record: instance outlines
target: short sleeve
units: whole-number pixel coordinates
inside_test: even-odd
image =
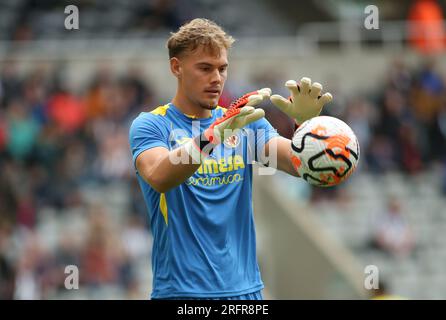
[[[259,161],[259,157],[264,151],[264,147],[267,142],[271,139],[278,136],[277,130],[273,128],[269,121],[264,118],[257,120],[251,124],[253,129],[255,133],[255,158],[254,156],[255,161]]]
[[[169,133],[164,120],[161,116],[148,113],[142,113],[131,124],[129,132],[129,142],[132,154],[133,162],[136,169],[135,163],[138,156],[144,151],[156,147],[164,147],[169,149],[168,141]]]

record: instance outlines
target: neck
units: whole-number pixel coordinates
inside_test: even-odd
[[[175,96],[172,100],[172,103],[183,113],[187,115],[192,116],[199,118],[207,118],[211,116],[212,115],[211,110],[206,109],[193,102],[189,99],[183,94],[179,91],[178,90]]]

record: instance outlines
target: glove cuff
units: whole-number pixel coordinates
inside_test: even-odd
[[[231,109],[236,108],[234,109],[240,108],[244,106],[248,103],[249,99],[248,98],[252,95],[258,94],[258,91],[253,91],[248,93],[247,93],[241,97],[232,102],[228,108],[229,109]]]

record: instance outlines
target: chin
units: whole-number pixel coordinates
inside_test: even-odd
[[[213,105],[206,105],[202,106],[203,108],[208,110],[212,110],[216,109],[217,105],[217,104]]]
[[[218,100],[216,101],[212,100],[212,101],[200,103],[200,106],[205,109],[210,110],[215,110],[218,105]]]

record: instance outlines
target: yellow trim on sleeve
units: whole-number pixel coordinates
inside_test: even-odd
[[[160,210],[164,218],[166,225],[168,225],[168,214],[167,203],[166,198],[164,193],[161,193],[160,196],[160,202],[159,204]]]
[[[165,116],[169,107],[169,105],[167,104],[163,106],[160,106],[150,112],[151,113],[155,115],[158,115]]]

